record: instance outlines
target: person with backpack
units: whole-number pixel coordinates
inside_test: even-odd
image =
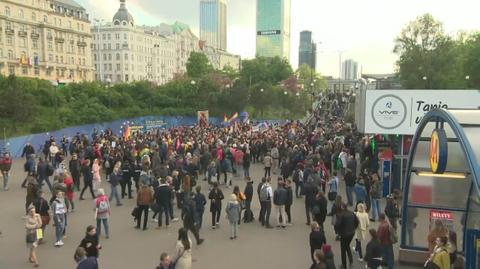
[[[97,236],[100,237],[101,233],[101,226],[102,222],[105,229],[105,236],[107,240],[110,236],[109,229],[109,224],[108,222],[111,211],[110,210],[110,206],[109,199],[107,195],[105,195],[104,189],[100,188],[99,190],[98,188],[98,195],[96,199],[95,200],[95,209],[94,207],[95,213]]]
[[[270,184],[270,177],[268,177],[263,185],[261,186],[260,193],[259,197],[260,197],[261,208],[260,213],[260,220],[262,224],[264,227],[269,229],[273,228],[270,224],[269,219],[270,221],[271,208],[272,206],[273,192],[272,188]]]
[[[140,184],[140,188],[138,192],[137,193],[137,206],[139,210],[136,220],[137,222],[136,229],[140,229],[141,219],[142,213],[142,211],[144,215],[143,228],[144,231],[147,230],[147,224],[148,218],[149,208],[152,203],[154,199],[154,195],[152,190],[149,186],[142,184]]]
[[[224,198],[223,192],[219,189],[218,184],[219,183],[215,182],[214,181],[213,188],[210,192],[208,197],[210,201],[210,211],[212,215],[212,229],[216,229],[219,225],[220,216],[222,207],[222,201]]]
[[[353,260],[352,251],[351,253],[350,245],[351,241],[352,241],[359,223],[358,219],[354,213],[347,209],[347,205],[343,203],[342,206],[342,212],[337,215],[336,224],[338,231],[339,236],[340,234],[341,255],[341,259],[343,268],[347,269],[346,255],[348,257],[350,268],[352,268]]]
[[[59,191],[56,194],[55,200],[52,202],[51,207],[53,214],[54,221],[55,225],[55,229],[56,241],[54,245],[56,247],[60,247],[64,245],[63,241],[62,240],[65,227],[66,223],[66,218],[67,208],[64,201],[64,192]]]
[[[303,194],[304,180],[303,166],[299,164],[297,164],[296,168],[293,174],[293,181],[295,184],[295,192],[296,198],[298,198]]]

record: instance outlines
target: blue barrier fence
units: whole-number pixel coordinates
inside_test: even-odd
[[[56,141],[60,141],[63,136],[69,138],[69,142],[77,133],[91,135],[95,127],[99,133],[106,129],[110,128],[114,134],[121,134],[124,126],[128,125],[134,130],[142,129],[140,130],[147,131],[151,129],[166,129],[178,126],[194,126],[197,122],[197,117],[169,116],[147,116],[145,117],[141,117],[129,119],[123,119],[111,122],[107,122],[70,127],[55,131],[28,135],[19,137],[9,138],[5,140],[0,140],[0,150],[10,152],[12,156],[16,158],[20,157],[24,146],[28,141],[32,144],[36,152],[40,151],[45,142],[50,136],[54,137]],[[209,121],[211,125],[219,125],[222,123],[222,119],[210,116]],[[268,124],[274,124],[284,122],[277,120],[268,120]]]

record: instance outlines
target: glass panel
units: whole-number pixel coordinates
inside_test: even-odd
[[[477,160],[478,161],[480,162],[480,127],[464,127],[463,129],[473,150]]]
[[[466,204],[468,197],[467,195],[452,195],[452,190],[455,190],[455,193],[460,194],[464,194],[469,193],[471,181],[471,174],[464,179],[454,179],[424,176],[419,176],[412,172],[411,177],[409,193],[409,203],[424,205],[433,205],[436,207],[445,207],[462,209],[466,209]]]
[[[467,229],[475,229],[480,230],[480,194],[473,185],[472,187],[474,188],[471,195],[469,202],[470,204],[468,217],[467,222]]]
[[[406,246],[413,247],[428,248],[428,236],[430,232],[430,226],[433,226],[435,219],[431,219],[431,211],[436,212],[440,212],[435,210],[411,207],[408,207],[408,218],[406,224]],[[463,227],[461,223],[464,212],[452,211],[441,211],[441,213],[446,213],[452,216],[448,218],[441,219],[448,230],[453,231],[457,234],[457,246],[459,251],[463,251]]]

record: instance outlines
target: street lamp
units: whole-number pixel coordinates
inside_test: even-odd
[[[287,91],[284,91],[284,92],[285,97],[288,93]]]
[[[190,84],[191,82],[191,85],[195,85],[196,83],[196,81],[195,80],[191,80]]]
[[[469,88],[469,84],[470,76],[468,75],[465,76],[466,84],[466,88]]]
[[[261,87],[260,92],[263,93],[264,91],[263,87],[262,89]]]
[[[425,86],[423,87],[428,88],[427,85],[427,81],[428,77],[427,76],[423,76],[422,79],[424,80],[425,84]]]
[[[300,93],[298,92],[295,94],[298,98],[300,95]]]

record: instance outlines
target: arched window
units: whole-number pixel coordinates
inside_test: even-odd
[[[24,18],[24,13],[23,9],[19,9],[18,13],[18,17],[22,19]]]
[[[8,53],[8,59],[14,59],[14,55],[12,50],[9,50]]]
[[[120,25],[120,21],[119,20],[115,20],[114,23],[114,25]]]

